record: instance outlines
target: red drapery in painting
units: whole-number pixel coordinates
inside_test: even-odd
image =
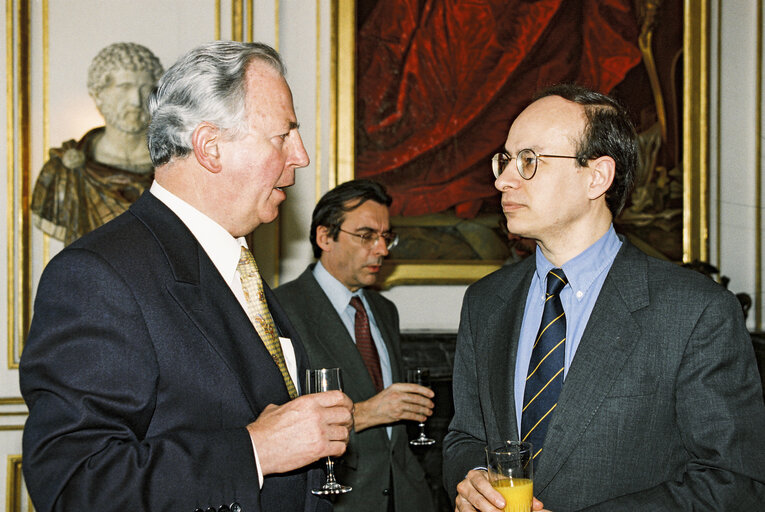
[[[488,159],[503,145],[511,121],[540,87],[561,82],[576,82],[607,93],[642,59],[637,46],[638,26],[629,0],[381,0],[365,21],[358,34],[358,80],[356,122],[356,177],[374,179],[386,185],[394,198],[390,214],[411,216],[443,211],[454,206],[459,217],[475,217],[486,199],[497,202]]]

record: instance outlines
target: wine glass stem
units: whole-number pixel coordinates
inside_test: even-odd
[[[326,467],[327,469],[327,483],[328,485],[337,483],[334,474],[334,463],[331,457],[327,457]]]

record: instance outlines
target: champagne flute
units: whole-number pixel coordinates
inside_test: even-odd
[[[320,369],[306,369],[306,393],[318,393],[333,390],[342,390],[342,386],[340,374],[340,368],[324,368]],[[339,484],[336,479],[334,473],[334,462],[328,455],[326,463],[327,476],[326,483],[321,487],[316,489],[312,489],[312,493],[316,495],[330,495],[343,494],[352,490],[352,487]]]
[[[418,367],[416,368],[407,370],[407,380],[409,383],[413,383],[427,387],[430,387],[429,369],[424,367]],[[435,444],[435,440],[426,436],[424,426],[425,428],[424,422],[418,423],[419,429],[419,435],[417,438],[410,440],[410,445],[421,446],[429,446]]]

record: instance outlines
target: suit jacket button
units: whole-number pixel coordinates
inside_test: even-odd
[[[202,509],[198,508],[193,512],[204,512]]]
[[[216,511],[214,507],[210,507],[204,512],[216,512]]]
[[[230,509],[226,504],[222,505],[218,508],[218,512],[230,512]]]
[[[389,496],[391,494],[390,489],[387,489],[387,488],[383,490],[382,494],[385,496]]]
[[[242,509],[241,505],[237,502],[233,502],[230,506],[230,511],[233,512],[242,512],[243,509]]]

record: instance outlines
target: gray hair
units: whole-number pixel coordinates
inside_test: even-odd
[[[223,131],[226,136],[236,138],[245,128],[245,76],[250,62],[256,59],[266,63],[284,76],[286,71],[280,55],[267,44],[226,41],[214,41],[195,48],[182,57],[166,72],[149,98],[148,105],[152,120],[148,130],[148,144],[153,166],[158,167],[173,159],[187,156],[192,150],[191,134],[201,122],[209,122]]]
[[[112,44],[102,49],[94,58],[89,66],[87,80],[87,87],[91,97],[96,98],[102,89],[111,83],[112,71],[125,70],[138,72],[145,71],[150,73],[155,84],[163,74],[163,68],[158,58],[146,47],[136,43],[129,43],[121,42]]]

